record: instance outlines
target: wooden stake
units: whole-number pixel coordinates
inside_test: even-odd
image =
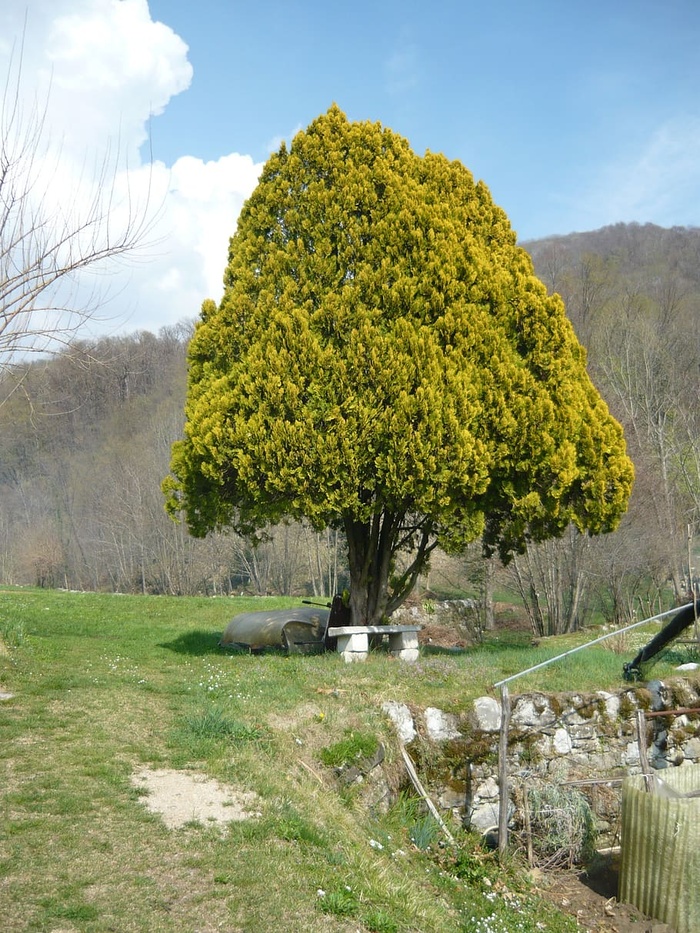
[[[507,850],[508,842],[508,819],[509,797],[508,770],[507,758],[510,715],[510,706],[508,688],[504,683],[501,688],[501,726],[499,740],[499,761],[498,765],[499,777],[499,824],[498,828],[499,846],[499,855],[504,856]]]
[[[524,828],[526,837],[526,849],[528,864],[531,869],[534,865],[534,856],[532,840],[529,804],[527,783],[522,785],[522,800]]]
[[[645,779],[645,784],[648,791],[650,788],[649,778],[651,773],[647,752],[646,718],[644,710],[638,709],[636,713],[638,745],[641,769]]]

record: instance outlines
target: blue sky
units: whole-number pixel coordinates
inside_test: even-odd
[[[490,0],[434,3],[386,0],[350,4],[304,0],[258,0],[254,3],[176,0],[150,0],[151,14],[169,24],[187,42],[194,73],[190,89],[173,100],[153,126],[154,147],[171,159],[188,151],[208,160],[232,149],[263,160],[273,140],[290,136],[335,101],[352,120],[378,120],[407,137],[416,151],[435,150],[462,161],[487,184],[523,239],[587,229],[617,221],[652,221],[664,225],[700,223],[700,190],[697,166],[692,180],[686,176],[686,155],[700,163],[700,3],[693,0]]]
[[[80,188],[89,162],[99,163],[100,152],[119,153],[117,171],[132,195],[148,187],[159,206],[156,242],[137,265],[115,271],[117,316],[126,329],[158,327],[197,314],[203,297],[219,298],[227,244],[241,206],[270,152],[335,102],[354,120],[377,120],[406,136],[417,153],[430,149],[460,160],[488,186],[522,240],[628,222],[700,226],[700,3],[696,0],[449,0],[433,2],[378,0],[339,4],[325,0],[4,0],[0,6],[0,73],[8,70],[13,40],[25,30],[22,93],[46,95],[51,139],[60,141],[62,170],[73,160]]]

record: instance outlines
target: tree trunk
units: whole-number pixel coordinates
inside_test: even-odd
[[[356,521],[349,516],[345,518],[350,584],[350,606],[353,625],[379,625],[400,606],[413,588],[421,572],[425,570],[429,556],[437,544],[432,523],[426,519],[414,520],[409,516],[384,510],[366,523]],[[400,552],[412,555],[406,567],[393,579],[389,579],[395,567],[395,558]]]
[[[358,522],[347,517],[345,524],[348,549],[350,584],[350,606],[353,625],[379,625],[386,613],[389,595],[388,590],[396,517],[383,511],[368,523]]]

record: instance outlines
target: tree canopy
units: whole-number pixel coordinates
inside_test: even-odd
[[[352,123],[334,106],[269,159],[231,239],[222,301],[205,301],[189,351],[189,380],[184,438],[173,445],[171,475],[163,482],[171,514],[183,512],[195,536],[226,525],[248,535],[287,517],[308,519],[316,527],[341,527],[347,536],[353,621],[375,622],[401,604],[436,545],[454,551],[480,536],[505,559],[528,542],[558,535],[571,523],[592,534],[613,530],[625,510],[634,475],[621,430],[587,375],[585,353],[567,319],[561,298],[548,295],[502,211],[462,164],[430,152],[418,157],[402,137],[374,122]]]

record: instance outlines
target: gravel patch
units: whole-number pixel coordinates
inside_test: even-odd
[[[222,824],[260,817],[260,797],[252,791],[239,791],[200,774],[169,769],[154,769],[144,768],[134,773],[131,779],[132,785],[147,792],[142,801],[149,810],[161,816],[167,828],[178,828],[192,822]]]

